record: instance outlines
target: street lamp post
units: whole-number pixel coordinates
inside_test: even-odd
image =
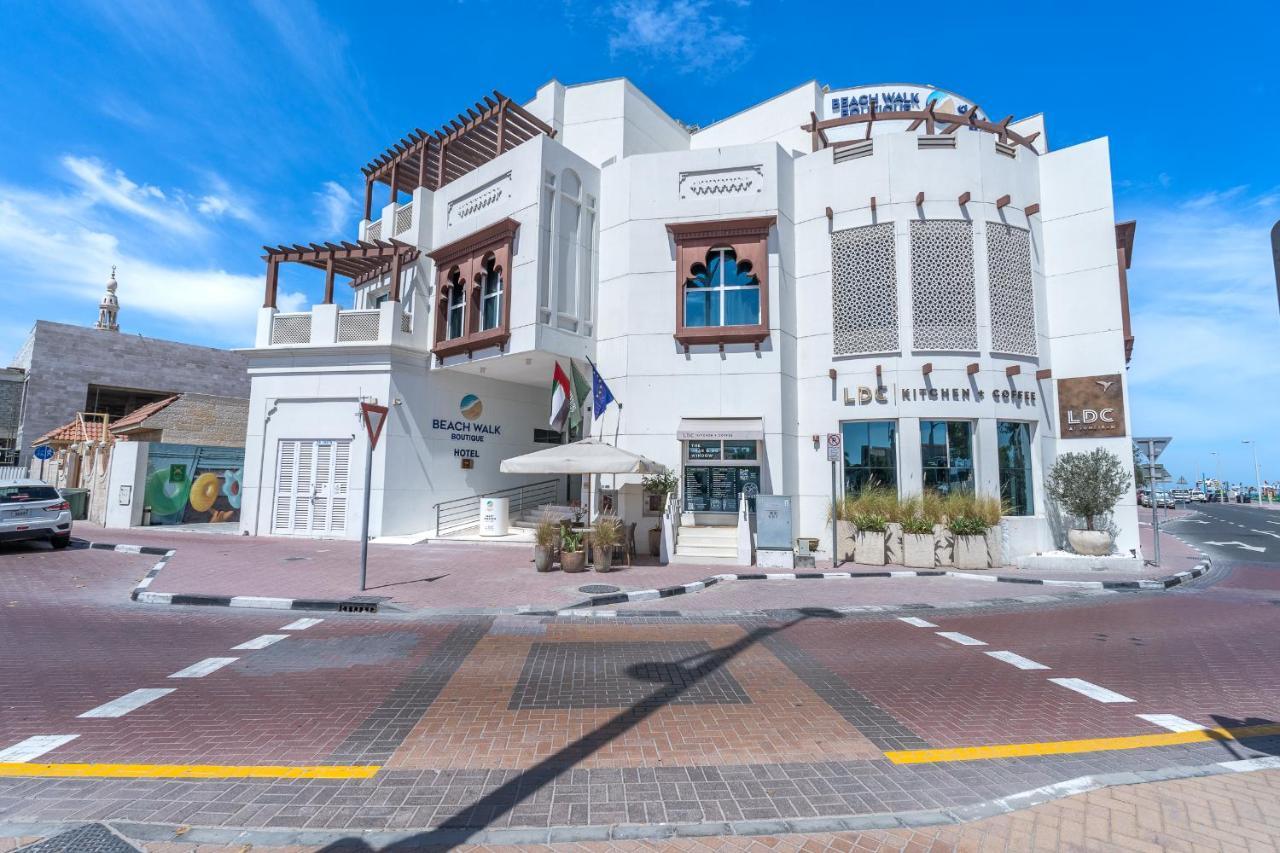
[[[1216,490],[1219,495],[1219,501],[1224,502],[1224,496],[1222,487],[1221,470],[1221,461],[1219,452],[1215,451],[1210,451],[1211,455],[1215,458],[1216,472]]]
[[[1242,440],[1242,442],[1251,446],[1255,470],[1255,476],[1257,492],[1257,498],[1260,505],[1263,499],[1260,472],[1256,449],[1256,440]]]

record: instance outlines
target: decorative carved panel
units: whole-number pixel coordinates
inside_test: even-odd
[[[894,227],[891,222],[840,231],[832,234],[832,292],[833,352],[836,356],[876,352],[890,352],[899,350],[896,264]]]
[[[989,221],[986,226],[987,259],[992,335],[992,349],[998,352],[1032,356],[1037,354],[1035,295],[1031,263],[1029,230]]]
[[[972,228],[969,222],[961,220],[913,220],[910,224],[911,264],[913,315],[913,347],[918,350],[974,350],[978,349]]]
[[[509,194],[513,174],[508,171],[466,194],[448,203],[446,214],[446,226],[451,228],[468,221],[476,214],[496,204]]]
[[[680,199],[724,197],[764,192],[763,165],[752,165],[751,166],[684,172],[680,173],[678,188]]]

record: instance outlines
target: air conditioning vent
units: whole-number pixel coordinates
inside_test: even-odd
[[[866,139],[842,145],[834,150],[833,157],[833,162],[837,164],[873,155],[873,139]]]
[[[956,138],[950,135],[942,136],[930,136],[926,135],[917,137],[918,150],[933,149],[954,149],[956,146]]]
[[[995,143],[995,149],[997,153],[1012,158],[1016,158],[1017,146],[996,140]]]

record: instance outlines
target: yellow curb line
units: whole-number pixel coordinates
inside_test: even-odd
[[[964,761],[1079,753],[1142,748],[1239,739],[1280,734],[1280,723],[1228,729],[1219,728],[1141,735],[1063,741],[897,751],[890,751],[883,753],[891,762],[897,764],[909,764]]]
[[[371,779],[382,767],[373,765],[359,766],[215,765],[72,763],[51,764],[29,763],[0,763],[0,777],[72,777],[129,778],[227,779],[262,778],[297,779]]]

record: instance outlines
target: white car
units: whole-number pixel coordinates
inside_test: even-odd
[[[24,540],[47,540],[54,549],[66,548],[71,542],[72,516],[69,504],[54,487],[36,479],[0,479],[0,542]]]

